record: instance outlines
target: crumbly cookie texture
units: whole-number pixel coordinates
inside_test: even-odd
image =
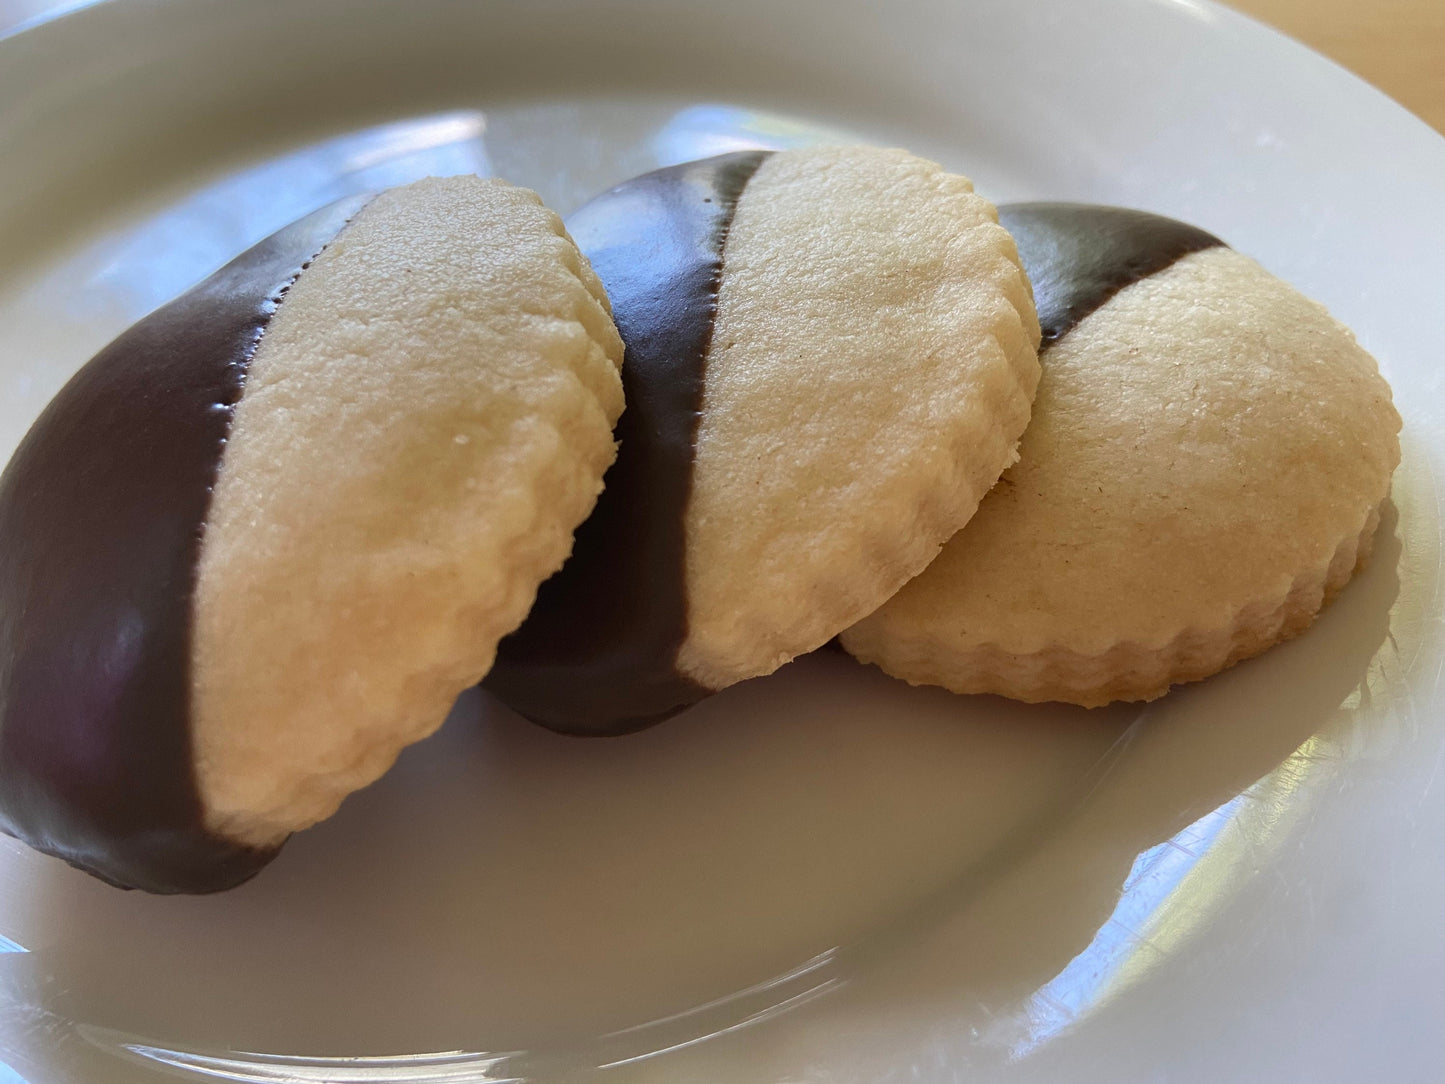
[[[879,610],[842,635],[852,654],[912,683],[1085,705],[1160,697],[1174,683],[1202,678],[1302,631],[1366,558],[1398,454],[1399,417],[1374,361],[1326,311],[1243,256],[1223,247],[1198,252],[1122,290],[1046,352],[1034,413],[1015,464],[934,563]]]
[[[436,729],[455,696],[487,673],[498,640],[522,621],[540,581],[560,566],[614,456],[612,428],[621,411],[621,348],[603,289],[553,214],[530,192],[494,180],[435,179],[383,194],[368,204],[290,289],[256,352],[234,420],[205,529],[194,605],[193,736],[200,789],[210,828],[229,838],[264,847],[330,814],[346,794],[378,778],[403,747]]]
[[[795,655],[814,649],[875,608],[931,561],[1015,456],[1038,378],[1036,313],[1012,240],[968,180],[905,152],[843,146],[778,153],[765,160],[740,197],[726,240],[686,521],[688,634],[678,654],[678,669],[709,689],[771,671]]]

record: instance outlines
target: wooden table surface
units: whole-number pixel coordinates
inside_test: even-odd
[[[1441,132],[1445,132],[1445,0],[1225,0],[1238,9],[1298,39],[1374,84]]]
[[[1445,0],[1223,0],[1234,7],[1302,41],[1373,83],[1439,130],[1445,133]],[[0,0],[0,29],[62,5],[61,0]]]

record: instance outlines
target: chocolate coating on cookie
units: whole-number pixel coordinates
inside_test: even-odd
[[[1014,236],[1022,262],[1032,282],[1045,348],[1060,338],[1125,287],[1165,269],[1188,254],[1225,244],[1220,239],[1194,226],[1152,213],[1108,206],[1066,203],[1036,202],[999,206],[999,221]]]
[[[0,480],[0,828],[113,884],[164,893],[216,891],[248,879],[274,854],[237,845],[206,830],[195,778],[190,731],[192,606],[197,564],[211,493],[249,361],[285,290],[370,197],[354,197],[317,211],[255,246],[188,293],[145,318],[99,353],[62,389],[27,435]]]
[[[570,216],[567,227],[606,287],[626,350],[622,374],[627,406],[617,430],[620,449],[593,515],[577,532],[572,556],[559,573],[543,584],[526,623],[502,643],[485,685],[520,713],[552,729],[577,734],[623,734],[666,718],[711,692],[679,672],[675,660],[687,633],[685,521],[708,350],[711,344],[726,236],[739,197],[769,151],[735,153],[655,171],[612,189]]]

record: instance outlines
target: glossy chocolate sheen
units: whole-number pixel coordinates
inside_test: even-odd
[[[0,480],[0,828],[109,882],[156,892],[205,892],[228,888],[252,876],[273,854],[241,848],[206,831],[193,766],[189,723],[193,589],[210,496],[247,366],[283,292],[367,200],[359,196],[318,211],[255,246],[191,291],[140,321],[97,355],[66,384],[27,434]]]
[[[1014,236],[1024,269],[1031,280],[1042,331],[1042,347],[1047,348],[1127,286],[1167,268],[1186,255],[1225,243],[1200,229],[1169,218],[1140,211],[1098,205],[1039,202],[999,206],[1000,223]]]
[[[738,198],[769,152],[730,154],[649,173],[603,194],[570,217],[567,227],[605,285],[625,347],[622,379],[627,404],[618,427],[619,454],[594,512],[576,533],[573,554],[560,572],[543,584],[527,622],[501,645],[485,686],[516,710],[551,729],[578,734],[621,734],[665,719],[711,692],[677,671],[676,659],[687,632],[685,514],[691,487],[693,455],[721,274],[723,248]]]

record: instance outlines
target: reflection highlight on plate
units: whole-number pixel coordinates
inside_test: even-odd
[[[500,1070],[508,1057],[458,1051],[383,1057],[314,1058],[242,1053],[225,1057],[182,1052],[131,1041],[101,1032],[86,1037],[102,1046],[112,1046],[134,1058],[182,1072],[245,1084],[448,1084],[521,1084],[522,1079]]]
[[[624,1056],[603,1054],[598,1069],[611,1069],[640,1062],[698,1045],[773,1019],[804,1005],[841,987],[847,981],[839,976],[826,977],[836,958],[836,950],[828,950],[781,976],[671,1016],[615,1032],[601,1038],[601,1050],[622,1043],[630,1043],[642,1052]],[[668,1041],[660,1046],[648,1040],[678,1025],[690,1026],[690,1037]],[[723,1021],[709,1020],[716,1015],[723,1016]],[[738,1017],[740,1008],[745,1015]]]
[[[859,137],[842,129],[816,125],[774,114],[721,104],[701,104],[679,110],[653,137],[653,146],[659,165],[666,166],[741,150],[758,149],[782,150],[828,143],[853,143],[861,141]]]
[[[99,5],[108,0],[34,0],[29,3],[23,2],[11,8],[0,9],[0,17],[8,21],[0,23],[0,41],[16,36],[62,17]],[[4,1077],[0,1074],[0,1084],[4,1083]],[[8,22],[12,18],[16,21]]]
[[[222,1054],[174,1049],[108,1029],[81,1025],[76,1030],[89,1044],[105,1052],[185,1074],[246,1084],[382,1084],[511,1084],[620,1068],[686,1049],[771,1021],[845,985],[845,978],[826,975],[836,960],[831,950],[778,977],[676,1014],[602,1036],[582,1050],[500,1053],[453,1051],[365,1057],[335,1057],[235,1052]]]
[[[1192,17],[1202,23],[1213,23],[1218,21],[1218,14],[1197,0],[1164,0],[1169,4]]]
[[[277,229],[334,200],[357,193],[401,185],[428,176],[492,173],[484,139],[487,118],[477,111],[455,111],[386,124],[339,136],[269,161],[208,186],[107,246],[90,280],[91,290],[76,292],[76,303],[119,308],[128,319],[135,319],[186,290],[218,266]]]
[[[1205,924],[1237,879],[1242,864],[1258,862],[1262,830],[1270,835],[1284,814],[1290,797],[1304,778],[1286,765],[1256,786],[1205,815],[1172,838],[1140,854],[1130,870],[1117,906],[1086,949],[1030,997],[1021,1011],[1028,1025],[1026,1034],[1009,1042],[1011,1058],[1022,1058],[1142,980]],[[1312,737],[1300,750],[1316,742]]]

